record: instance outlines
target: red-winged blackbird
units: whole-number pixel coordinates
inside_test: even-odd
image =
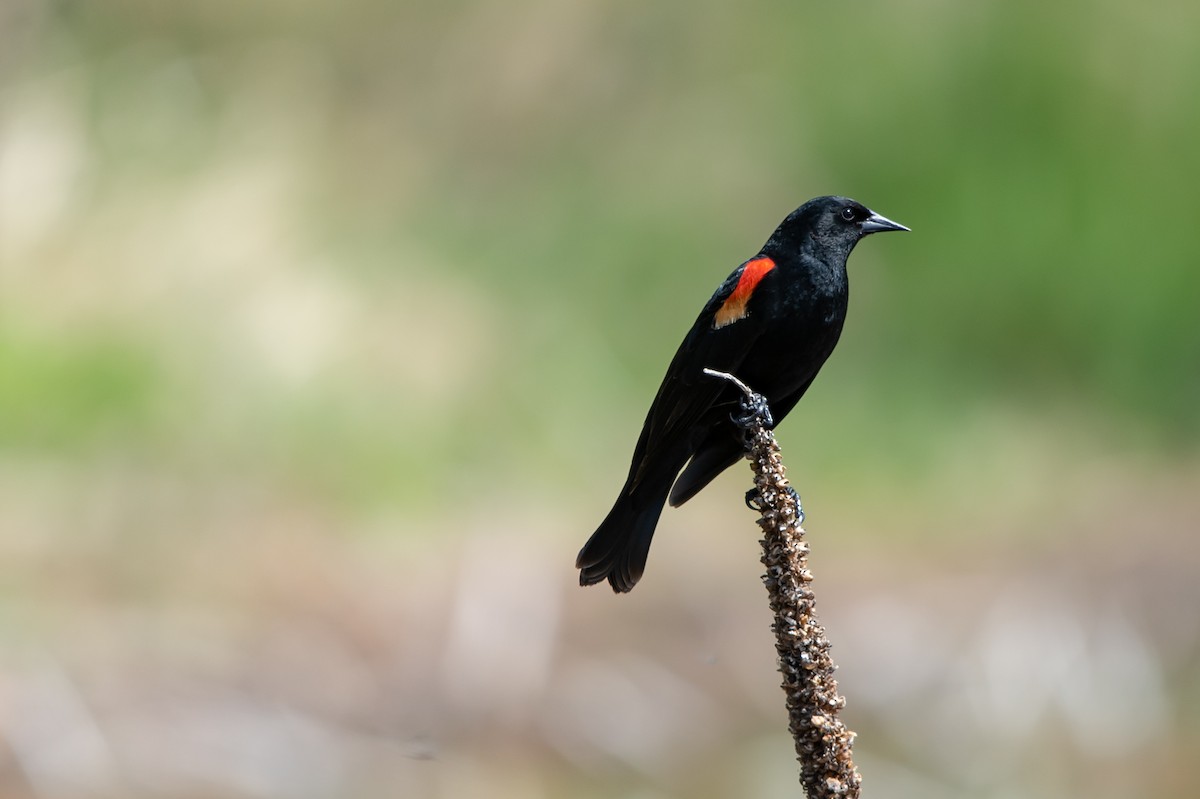
[[[874,232],[909,230],[846,197],[821,197],[808,201],[785,218],[756,256],[739,266],[721,285],[706,304],[672,360],[646,418],[633,455],[629,476],[611,511],[577,555],[581,586],[608,580],[615,592],[630,592],[643,573],[653,533],[665,502],[680,506],[743,456],[742,435],[730,416],[739,406],[741,394],[727,382],[702,374],[705,367],[733,374],[767,399],[774,422],[781,421],[803,395],[837,343],[846,315],[848,298],[847,259],[858,240]]]

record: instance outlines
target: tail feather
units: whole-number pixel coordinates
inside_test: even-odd
[[[731,436],[711,436],[695,454],[675,482],[669,497],[669,502],[672,507],[678,507],[694,496],[721,473],[744,458],[743,445]]]
[[[595,584],[607,579],[616,594],[630,591],[642,576],[654,531],[665,502],[665,496],[643,507],[636,507],[628,496],[622,495],[599,527],[579,552],[575,566],[580,569],[580,584],[584,586]]]

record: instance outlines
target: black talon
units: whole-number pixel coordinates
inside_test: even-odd
[[[767,401],[762,395],[754,394],[753,396],[742,400],[740,413],[734,413],[731,417],[733,422],[741,428],[746,429],[754,425],[757,420],[761,419],[765,427],[769,428],[773,427],[773,421]]]
[[[751,510],[760,513],[763,511],[765,506],[762,503],[762,498],[757,488],[752,488],[745,493],[745,505]]]
[[[789,485],[786,490],[795,503],[797,511],[797,518],[799,523],[802,525],[805,519],[805,514],[802,507],[801,498],[797,491]]]

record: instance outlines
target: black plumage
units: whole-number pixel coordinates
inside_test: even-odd
[[[628,477],[610,513],[580,551],[576,562],[582,586],[608,580],[615,592],[629,592],[643,573],[652,537],[665,502],[680,506],[743,456],[740,434],[730,417],[738,408],[740,394],[726,382],[702,374],[704,367],[732,373],[766,398],[776,424],[785,417],[803,395],[838,342],[846,315],[848,298],[847,259],[857,242],[870,233],[908,229],[845,197],[819,197],[804,204],[786,217],[755,257],[740,265],[719,287],[702,310],[672,360],[649,411],[635,449]]]

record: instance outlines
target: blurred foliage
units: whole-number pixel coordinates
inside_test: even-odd
[[[852,194],[915,228],[911,238],[864,244],[853,265],[856,295],[846,341],[812,400],[835,407],[851,394],[862,441],[845,444],[857,459],[908,410],[993,404],[1071,403],[1134,426],[1167,449],[1195,445],[1200,398],[1199,245],[1189,218],[1199,201],[1200,59],[1189,35],[1198,12],[1177,3],[1169,14],[1124,4],[836,5],[654,7],[590,4],[209,4],[181,8],[132,2],[26,4],[11,39],[24,57],[9,69],[13,114],[40,109],[74,166],[39,237],[13,257],[10,274],[35,283],[29,272],[85,272],[103,288],[106,270],[155,271],[166,301],[194,304],[196,325],[222,325],[221,293],[267,269],[255,259],[283,239],[291,252],[271,252],[281,277],[335,283],[349,300],[337,314],[390,316],[403,357],[362,367],[355,379],[397,387],[384,427],[400,425],[421,451],[429,435],[460,437],[486,473],[517,458],[574,460],[570,438],[591,449],[610,437],[576,422],[604,418],[603,429],[631,427],[679,336],[713,285],[754,249],[789,208],[820,192]],[[354,403],[364,387],[344,380],[344,353],[330,352],[308,367],[320,390],[297,396],[296,435],[306,436],[335,403]],[[209,257],[168,239],[182,223],[196,239],[221,239],[238,222],[267,227],[259,242],[203,243],[228,263],[203,286],[188,285],[172,260]],[[148,296],[137,310],[71,320],[89,331],[152,340],[175,313]],[[356,476],[380,474],[368,441],[337,454]],[[16,334],[37,315],[10,290],[4,309]],[[432,468],[424,455],[379,488],[385,496]],[[207,364],[219,384],[229,370],[258,370],[225,352]],[[428,385],[406,386],[409,357],[422,363]],[[357,438],[352,430],[338,429],[303,453]],[[923,435],[938,435],[941,409],[917,424]],[[80,357],[76,378],[87,383],[96,367]],[[460,463],[433,464],[443,477]]]
[[[853,531],[837,544],[886,561],[896,541],[949,542],[924,557],[989,561],[992,548],[1030,541],[1047,553],[1120,525],[1113,508],[1135,509],[1165,573],[1187,568],[1187,531],[1200,441],[1200,243],[1193,218],[1200,205],[1200,6],[1176,2],[662,3],[473,0],[453,3],[7,0],[0,7],[0,524],[11,530],[12,622],[68,652],[78,611],[94,598],[203,606],[163,617],[203,639],[211,606],[239,619],[224,655],[242,650],[251,612],[323,616],[330,593],[337,635],[360,620],[381,650],[406,634],[387,613],[425,619],[422,653],[439,651],[453,603],[426,565],[510,529],[554,532],[565,554],[548,565],[545,546],[507,544],[547,570],[565,565],[617,488],[646,405],[677,342],[710,292],[800,202],[823,193],[849,194],[915,231],[865,242],[852,258],[852,308],[842,345],[780,436],[815,521]],[[1195,742],[1195,636],[1185,602],[1173,602],[1174,635],[1145,633],[1168,656],[1165,691],[1183,703],[1181,749]],[[428,554],[399,579],[361,574],[354,548],[397,540]],[[958,795],[985,795],[1007,769],[1003,752],[971,772]],[[1174,759],[1158,795],[1187,795],[1195,784]],[[580,766],[538,767],[579,794]],[[1112,796],[1153,792],[1095,770]],[[395,583],[413,584],[402,610],[380,610]],[[505,589],[543,585],[515,560]],[[282,669],[327,650],[323,631]],[[690,506],[671,525],[715,524]],[[693,579],[662,577],[699,603]],[[23,619],[58,618],[60,638]],[[637,630],[639,647],[662,631],[651,620]],[[1148,567],[1142,586],[1169,584]],[[424,690],[433,716],[445,697]],[[743,784],[725,769],[713,784]],[[591,794],[612,795],[599,776]]]
[[[135,424],[147,414],[154,382],[153,362],[116,342],[91,341],[69,348],[57,343],[22,341],[11,335],[0,335],[0,435],[9,446],[35,449],[72,448],[96,443],[93,439],[111,429]]]

